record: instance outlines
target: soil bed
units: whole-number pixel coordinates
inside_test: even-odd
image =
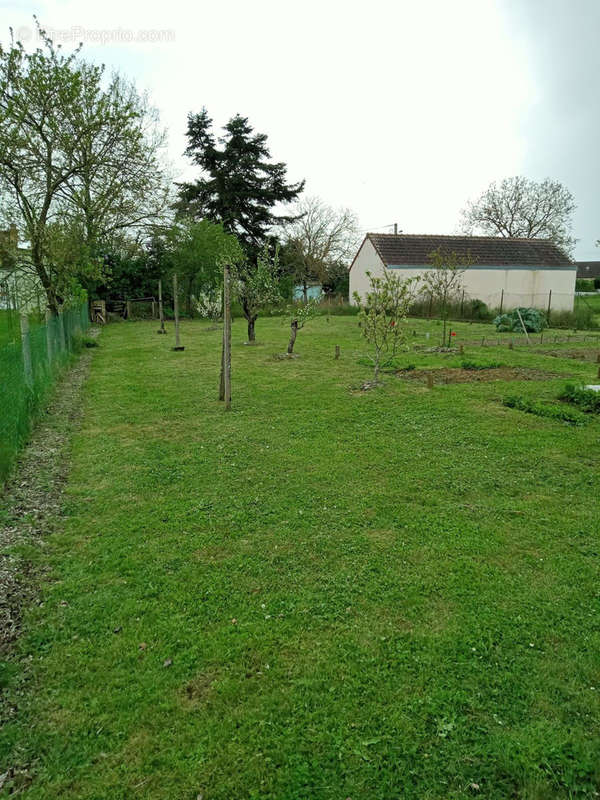
[[[599,350],[595,349],[591,350],[587,349],[575,349],[573,350],[556,350],[538,351],[541,355],[545,355],[559,358],[572,359],[585,361],[597,362]]]
[[[469,370],[461,368],[447,368],[408,370],[399,371],[395,374],[402,379],[426,384],[428,375],[432,375],[435,383],[440,384],[524,380],[544,380],[556,377],[554,373],[526,367],[498,367],[487,369]]]

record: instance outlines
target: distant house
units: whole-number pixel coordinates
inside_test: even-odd
[[[579,279],[589,279],[600,278],[600,261],[577,261],[576,264],[577,270],[576,277]]]
[[[321,295],[323,290],[321,284],[310,284],[306,286],[306,299],[318,299]],[[301,301],[305,299],[305,287],[302,285],[296,285],[294,288],[294,292],[293,299],[296,301]]]
[[[572,310],[574,301],[576,266],[562,251],[548,240],[492,237],[393,234],[367,233],[350,267],[350,299],[352,303],[354,291],[363,299],[369,288],[368,272],[375,276],[384,274],[384,270],[391,270],[405,278],[422,274],[431,268],[430,254],[439,248],[465,256],[469,255],[474,264],[466,270],[462,280],[466,298],[482,300],[491,308],[502,306],[507,309],[521,306],[547,308],[550,301],[553,310]]]

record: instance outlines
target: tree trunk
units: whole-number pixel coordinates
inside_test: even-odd
[[[287,350],[288,355],[292,355],[298,329],[298,320],[294,319],[291,323],[291,331],[290,338]]]
[[[248,342],[255,342],[255,323],[257,316],[252,317],[248,318],[247,322],[248,322],[247,326],[248,332]]]
[[[446,336],[447,320],[446,305],[447,303],[445,295],[442,299],[442,308],[443,328],[442,347],[446,347]]]
[[[31,256],[34,267],[46,294],[47,304],[52,316],[58,316],[62,299],[58,296],[52,283],[49,275],[44,265],[40,247],[36,242],[32,247]]]

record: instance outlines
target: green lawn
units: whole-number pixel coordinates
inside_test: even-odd
[[[542,354],[547,348],[467,347],[464,358],[543,369],[556,379],[426,386],[390,375],[377,391],[353,391],[371,372],[358,361],[364,349],[353,317],[318,318],[297,335],[298,360],[278,360],[289,334],[283,318],[257,321],[257,347],[245,347],[243,321],[233,323],[233,412],[226,414],[217,400],[220,332],[203,323],[182,324],[183,353],[171,352],[172,338],[156,336],[156,323],[115,324],[103,330],[86,389],[84,424],[74,440],[64,519],[38,557],[51,565],[41,604],[28,613],[20,645],[27,681],[20,685],[13,669],[8,696],[18,697],[19,712],[0,734],[7,765],[27,765],[34,781],[23,791],[26,798],[194,800],[341,800],[485,798],[592,798],[600,791],[600,616],[598,484],[600,421],[577,427],[501,406],[507,393],[553,400],[568,379],[593,380],[598,365]],[[402,358],[416,366],[459,366],[459,355],[408,353]],[[457,342],[491,333],[489,326],[457,325]],[[414,340],[423,345],[427,329],[437,338],[440,324],[416,321]]]

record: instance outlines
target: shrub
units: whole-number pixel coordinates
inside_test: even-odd
[[[492,319],[495,313],[494,310],[490,309],[484,301],[477,299],[464,299],[464,301],[457,297],[447,301],[447,308],[448,318],[455,320],[461,319],[470,320],[488,321]],[[441,316],[441,311],[438,303],[430,299],[428,295],[420,294],[411,305],[409,311],[409,316],[422,317],[437,317]]]
[[[590,279],[577,278],[575,285],[575,292],[593,292],[595,287],[594,286],[594,281]]]
[[[567,384],[559,397],[559,399],[577,406],[585,413],[600,413],[600,393],[593,390],[571,384]]]
[[[474,299],[469,302],[466,316],[473,319],[486,320],[491,318],[492,312],[484,301],[478,299]]]
[[[521,318],[527,331],[536,333],[541,331],[548,326],[544,312],[534,308],[523,308],[521,307],[504,314],[498,315],[493,321],[498,331],[503,332],[515,332],[522,331]],[[519,318],[520,313],[521,319]]]
[[[542,417],[553,419],[575,425],[581,425],[585,423],[586,419],[580,412],[568,409],[556,404],[535,401],[519,396],[507,396],[503,401],[504,406]]]
[[[570,328],[578,330],[591,330],[599,328],[595,317],[594,310],[584,302],[576,304],[574,310],[570,311],[552,311],[551,316],[552,328]]]
[[[318,307],[317,312],[319,315],[326,316],[357,316],[361,308],[357,305],[351,304],[347,302],[339,303],[330,303],[326,300],[323,300]]]

